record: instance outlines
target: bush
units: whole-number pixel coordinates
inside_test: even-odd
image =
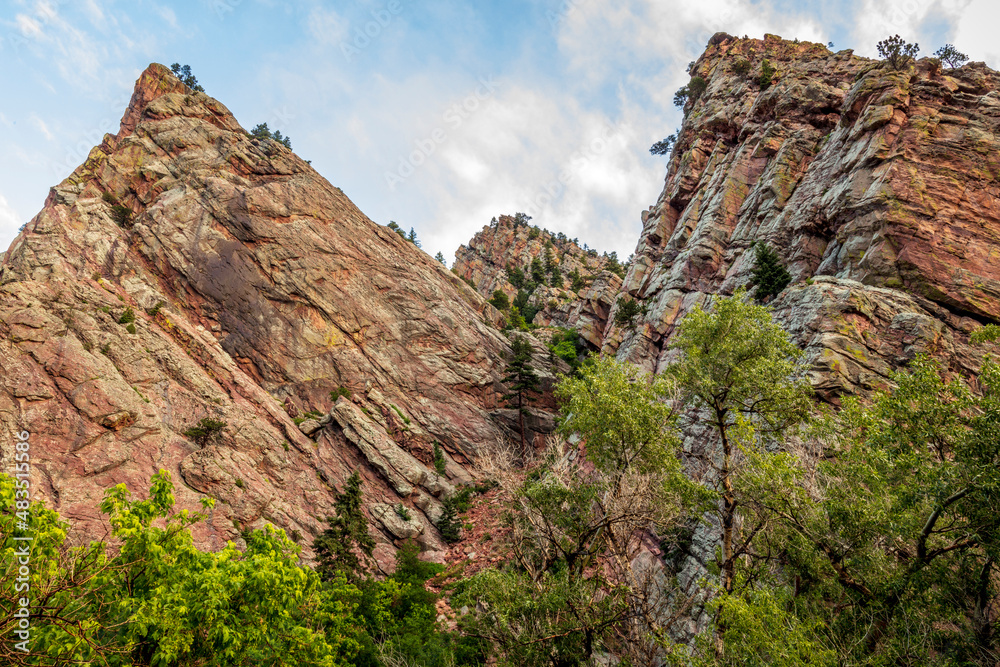
[[[261,123],[254,127],[250,134],[253,137],[257,139],[271,139],[283,145],[288,149],[292,149],[290,138],[282,135],[280,131],[278,130],[271,132],[268,127],[267,123]]]
[[[195,442],[199,446],[204,447],[218,440],[224,429],[228,426],[228,422],[208,418],[204,418],[199,421],[197,425],[190,428],[183,432],[184,436],[189,438]]]
[[[618,298],[617,307],[614,320],[615,325],[621,327],[634,328],[634,321],[635,317],[643,313],[644,309],[637,301],[622,296]]]
[[[887,62],[893,70],[900,70],[916,57],[919,51],[919,46],[915,43],[907,43],[898,34],[880,41],[877,45],[877,50],[880,57]]]
[[[776,70],[767,59],[763,59],[761,66],[761,70],[757,80],[758,84],[762,91],[767,89],[771,86]]]
[[[181,66],[178,62],[171,65],[171,70],[186,87],[198,92],[204,92],[204,88],[199,84],[197,79],[192,73],[191,67],[188,65]]]
[[[446,473],[446,461],[443,450],[436,441],[433,446],[433,462],[436,473],[443,478]]]
[[[135,323],[129,323],[126,327],[126,331],[130,334],[136,334],[137,330],[134,324]]]
[[[133,310],[131,307],[127,307],[123,313],[120,317],[118,321],[119,324],[130,324],[134,322],[136,318]]]
[[[160,312],[161,308],[165,305],[163,301],[158,301],[154,306],[146,310],[147,314],[151,317],[155,318],[156,315]]]
[[[756,287],[755,297],[759,303],[771,296],[779,294],[791,281],[791,276],[781,263],[779,257],[776,252],[764,243],[757,243],[755,247],[755,260],[750,285]]]
[[[461,540],[461,522],[459,518],[454,496],[448,496],[443,502],[443,511],[436,524],[437,528],[441,533],[443,539],[450,544],[457,542]]]
[[[666,155],[672,152],[677,140],[677,134],[676,132],[655,143],[650,147],[649,151],[651,155]]]
[[[330,396],[332,401],[336,402],[337,399],[342,396],[348,399],[352,398],[352,393],[347,387],[340,386],[335,390],[330,392]]]
[[[529,230],[528,237],[529,240],[534,240],[539,238],[541,232],[538,227],[533,227]]]
[[[510,301],[508,295],[502,290],[498,289],[494,291],[493,296],[489,301],[489,303],[499,310],[504,311],[508,310],[510,306]]]
[[[697,101],[707,88],[707,82],[702,76],[693,76],[687,86],[689,99],[693,102]]]
[[[735,61],[732,68],[733,72],[742,76],[745,76],[749,74],[751,67],[750,62],[746,59],[741,58]]]
[[[395,512],[399,518],[407,522],[411,520],[411,516],[407,508],[400,502],[395,507]]]
[[[967,55],[958,51],[952,44],[947,44],[935,52],[934,55],[951,68],[960,67],[970,59]]]

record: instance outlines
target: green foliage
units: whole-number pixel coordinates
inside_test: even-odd
[[[650,147],[649,151],[651,155],[666,155],[672,152],[677,140],[680,131],[678,131],[655,143]]]
[[[528,238],[530,240],[534,240],[540,237],[541,232],[538,227],[533,226],[529,229]]]
[[[411,517],[408,509],[400,502],[395,506],[394,510],[398,517],[405,521],[410,521]]]
[[[375,546],[374,540],[369,533],[367,520],[362,511],[361,479],[358,472],[354,472],[348,479],[342,492],[337,495],[334,501],[336,516],[327,518],[328,528],[314,540],[313,546],[317,560],[317,571],[324,581],[335,581],[339,576],[349,581],[357,581],[369,568]]]
[[[502,290],[498,289],[493,292],[493,296],[489,301],[489,303],[499,310],[506,311],[510,308],[510,301],[508,295]]]
[[[638,301],[623,296],[619,296],[615,313],[614,322],[616,326],[633,330],[635,326],[635,318],[644,313],[644,309]]]
[[[751,69],[751,63],[746,59],[742,58],[738,58],[733,64],[732,68],[733,72],[739,75],[744,76],[748,75]]]
[[[343,386],[341,386],[336,389],[330,392],[330,397],[332,401],[336,402],[338,398],[342,396],[348,399],[352,398],[352,394],[351,390]]]
[[[390,220],[386,227],[395,232],[404,239],[408,239],[406,233],[395,221]]]
[[[130,334],[136,334],[137,330],[134,323],[129,323],[126,327],[126,331]]]
[[[917,56],[919,52],[919,46],[915,43],[908,43],[897,34],[878,42],[877,49],[880,58],[887,62],[892,69],[897,71],[901,69]]]
[[[120,317],[118,321],[119,324],[128,324],[134,322],[136,318],[133,309],[127,306],[123,313]]]
[[[412,226],[406,238],[409,242],[413,243],[418,248],[422,246],[422,243],[418,240],[417,236],[413,227]]]
[[[199,84],[197,78],[193,75],[191,67],[186,64],[182,66],[178,63],[171,64],[171,70],[185,86],[197,92],[204,92],[204,88]]]
[[[444,477],[446,473],[446,461],[443,449],[438,442],[434,442],[433,449],[433,462],[436,473],[440,476]]]
[[[760,72],[757,78],[757,83],[762,91],[767,89],[772,85],[773,79],[777,71],[772,65],[768,59],[764,59],[761,64]]]
[[[580,357],[588,350],[587,345],[577,332],[569,329],[561,329],[552,335],[548,347],[551,354],[564,360],[575,370],[580,366]]]
[[[129,665],[187,665],[224,666],[253,663],[287,667],[302,664],[333,666],[351,665],[358,648],[358,624],[351,615],[358,590],[343,583],[322,588],[317,575],[298,565],[298,547],[272,527],[247,533],[245,552],[230,544],[218,552],[202,552],[193,546],[190,528],[206,517],[206,512],[174,511],[173,485],[167,471],[152,476],[149,498],[135,501],[123,484],[108,490],[101,505],[111,527],[114,546],[99,542],[75,548],[66,543],[66,526],[56,514],[35,503],[30,512],[34,537],[30,580],[33,603],[31,654],[11,652],[6,631],[0,650],[5,665],[89,664],[122,667]],[[3,587],[0,591],[0,620],[14,609],[13,582],[17,572],[12,514],[0,513]],[[6,508],[14,502],[14,481],[0,475],[0,499]],[[207,498],[202,504],[206,510],[213,505]]]
[[[545,283],[545,272],[544,267],[541,261],[538,257],[532,259],[530,267],[531,281],[537,285]]]
[[[146,310],[147,313],[150,317],[155,318],[165,304],[163,301],[158,301],[154,306]]]
[[[778,254],[765,243],[756,243],[754,247],[755,255],[755,261],[749,286],[755,287],[755,297],[758,302],[762,302],[768,298],[779,294],[791,281],[791,276],[781,263]]]
[[[447,261],[445,257],[442,252],[438,251],[435,256],[435,259],[443,265],[447,266]]]
[[[456,499],[454,495],[450,495],[442,501],[443,508],[442,513],[436,522],[436,526],[441,533],[443,539],[449,544],[457,542],[461,540],[461,522],[458,511]]]
[[[183,432],[184,436],[194,441],[198,446],[203,447],[213,444],[219,441],[224,430],[228,426],[227,422],[206,417],[200,420],[197,425],[189,428]]]
[[[525,285],[525,276],[523,270],[515,266],[508,266],[507,268],[508,280],[514,287],[520,289]]]
[[[290,149],[292,148],[290,138],[286,136],[282,136],[280,130],[270,131],[266,122],[254,127],[250,134],[253,138],[260,139],[270,139],[275,141]]]
[[[705,477],[710,489],[721,497],[722,503],[717,509],[723,530],[723,545],[716,561],[722,573],[722,590],[729,594],[733,592],[737,554],[748,547],[753,534],[742,537],[737,531],[736,510],[740,503],[740,477],[743,455],[779,438],[806,418],[810,407],[810,388],[796,362],[802,353],[772,319],[767,308],[747,302],[745,291],[740,290],[731,298],[718,299],[711,314],[696,306],[681,322],[670,348],[679,351],[679,358],[664,371],[677,385],[681,392],[681,405],[707,413],[702,422],[714,430],[720,440],[721,460],[701,461],[714,472]]]
[[[960,67],[969,60],[968,55],[959,51],[951,44],[947,44],[939,49],[933,55],[952,68]]]
[[[578,292],[586,287],[586,282],[577,269],[574,268],[569,275],[571,282],[571,290]]]
[[[1000,340],[1000,326],[993,324],[988,324],[973,332],[970,337],[970,341],[975,344],[981,344],[985,342],[995,342]]]

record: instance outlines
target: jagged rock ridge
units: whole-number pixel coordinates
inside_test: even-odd
[[[558,268],[558,274],[545,273],[546,283],[537,285],[527,302],[538,310],[532,323],[542,326],[561,327],[576,330],[595,350],[600,348],[610,311],[621,286],[621,278],[613,272],[618,261],[614,256],[581,247],[573,240],[518,221],[516,217],[503,215],[486,226],[456,252],[455,273],[474,286],[481,295],[490,298],[496,290],[502,291],[513,301],[520,288],[511,282],[509,268],[519,270],[530,280],[532,263],[537,261],[545,268],[550,262]]]
[[[1000,316],[1000,75],[978,62],[951,71],[926,58],[897,73],[881,63],[815,44],[784,41],[770,34],[760,41],[719,34],[691,69],[708,83],[699,99],[689,103],[660,199],[643,216],[644,227],[623,290],[647,304],[645,320],[634,332],[609,326],[604,348],[655,370],[669,357],[668,345],[675,323],[695,305],[748,283],[753,262],[752,244],[763,241],[777,250],[787,264],[794,283],[772,302],[777,316],[809,354],[815,387],[830,401],[845,392],[868,392],[919,351],[934,352],[953,370],[966,373],[978,369],[978,356],[966,345],[969,331]],[[762,90],[756,79],[765,58],[778,70],[771,85]],[[737,72],[740,60],[749,63],[749,75]]]
[[[333,509],[333,495],[353,469],[363,470],[371,516],[386,518],[384,507],[401,503],[417,511],[405,535],[417,532],[428,550],[443,548],[432,524],[443,492],[470,478],[463,465],[481,448],[510,435],[495,421],[508,342],[488,319],[495,314],[473,290],[416,247],[368,219],[339,191],[278,142],[251,138],[220,102],[187,88],[162,65],[152,65],[141,75],[118,135],[108,135],[75,172],[52,190],[43,208],[11,246],[0,269],[0,422],[7,461],[14,431],[31,432],[34,487],[84,535],[104,534],[96,509],[104,489],[120,482],[142,492],[151,474],[163,467],[175,475],[180,506],[192,507],[203,494],[221,500],[195,538],[214,549],[268,520],[309,543]],[[206,416],[229,423],[223,436],[201,448],[182,433]],[[379,555],[387,561],[401,529],[392,518],[374,523],[383,530]],[[439,478],[431,464],[434,441],[447,451],[447,476]]]

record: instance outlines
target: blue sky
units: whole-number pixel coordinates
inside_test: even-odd
[[[190,64],[208,93],[227,105],[246,129],[262,121],[292,137],[293,148],[377,222],[414,227],[429,253],[441,251],[448,257],[496,214],[527,211],[537,224],[625,257],[635,249],[641,211],[655,201],[664,179],[664,159],[648,155],[648,147],[680,125],[680,114],[672,105],[673,92],[686,82],[685,68],[717,30],[760,37],[765,33],[834,44],[873,56],[877,40],[894,33],[921,44],[923,55],[950,41],[975,59],[1000,69],[1000,43],[995,37],[1000,5],[993,0],[867,0],[794,2],[790,0],[540,0],[536,1],[360,0],[343,2],[255,0],[5,0],[0,7],[0,157],[0,247],[6,248],[21,225],[39,211],[50,187],[67,176],[106,132],[115,133],[136,78],[150,62]]]

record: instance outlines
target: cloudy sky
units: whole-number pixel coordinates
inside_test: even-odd
[[[685,69],[716,31],[760,37],[766,32],[853,49],[873,57],[877,40],[895,33],[921,45],[924,56],[949,41],[972,57],[1000,69],[1000,4],[993,0],[535,0],[344,0],[340,2],[317,0],[2,0],[0,8],[0,249],[7,247],[21,225],[38,212],[50,187],[67,176],[106,132],[115,133],[137,76],[151,62],[190,64],[208,93],[227,105],[246,129],[262,121],[290,136],[295,150],[377,222],[415,228],[427,251],[448,256],[495,215],[525,210],[540,225],[601,249],[630,255],[637,239],[640,211],[655,201],[664,178],[664,158],[649,156],[648,147],[677,128],[681,115],[672,105],[673,92],[687,81]]]

